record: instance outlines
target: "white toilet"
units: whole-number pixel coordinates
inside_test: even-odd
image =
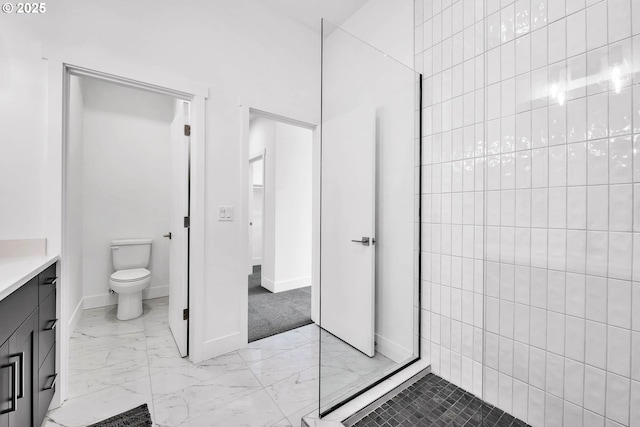
[[[122,320],[130,320],[138,317],[143,313],[142,298],[142,291],[149,285],[151,278],[151,272],[147,269],[150,259],[152,239],[126,239],[124,240],[115,240],[111,242],[112,261],[115,271],[110,277],[110,288],[118,294],[117,319]]]

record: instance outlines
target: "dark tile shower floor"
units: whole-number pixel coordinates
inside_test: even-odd
[[[415,426],[426,427],[430,426],[445,427],[461,426],[496,427],[514,427],[527,426],[527,424],[497,408],[484,402],[470,393],[435,375],[430,373],[398,394],[356,423],[355,427],[401,427]]]

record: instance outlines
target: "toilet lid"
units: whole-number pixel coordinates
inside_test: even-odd
[[[139,280],[144,279],[150,276],[150,271],[144,268],[139,268],[135,269],[120,270],[115,272],[111,275],[111,280],[122,282],[126,282],[135,281]]]

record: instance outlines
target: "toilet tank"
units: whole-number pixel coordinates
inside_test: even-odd
[[[120,240],[115,240],[111,242],[111,249],[113,266],[116,271],[121,270],[139,268],[144,268],[148,267],[150,260],[152,239],[124,239]]]

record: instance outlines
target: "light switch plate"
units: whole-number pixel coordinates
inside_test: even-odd
[[[233,221],[234,215],[234,211],[233,206],[219,206],[218,211],[218,221]]]

